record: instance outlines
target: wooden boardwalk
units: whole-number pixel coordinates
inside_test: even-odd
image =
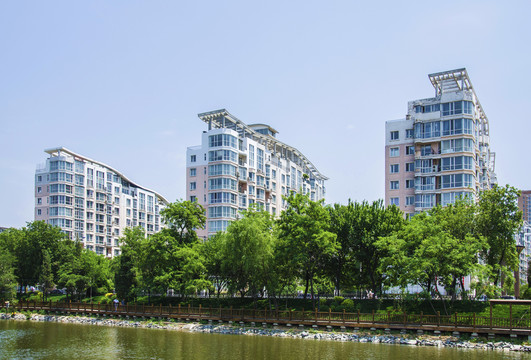
[[[181,306],[104,304],[61,302],[27,302],[21,301],[13,310],[26,310],[37,311],[41,310],[58,313],[81,314],[89,314],[112,317],[135,317],[192,320],[197,321],[236,322],[262,324],[272,324],[292,326],[343,328],[367,328],[416,331],[414,330],[487,334],[500,334],[531,335],[531,318],[512,318],[480,317],[475,314],[469,315],[438,315],[383,313],[364,313],[304,311],[279,310],[279,311],[244,309]]]

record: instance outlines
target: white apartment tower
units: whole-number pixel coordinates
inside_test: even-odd
[[[277,131],[267,125],[261,124],[247,125],[223,109],[199,114],[198,117],[207,124],[208,130],[203,132],[201,145],[187,148],[187,200],[196,201],[206,208],[207,224],[206,229],[197,231],[200,237],[205,238],[226,229],[229,223],[238,218],[240,211],[247,209],[252,203],[275,216],[279,216],[281,211],[287,207],[283,197],[292,191],[310,194],[310,199],[316,201],[325,197],[324,183],[326,179],[300,151],[276,139]]]
[[[408,216],[433,207],[439,204],[443,206],[454,202],[459,197],[469,197],[476,201],[480,191],[491,188],[496,179],[494,171],[495,153],[490,151],[489,140],[489,123],[469,78],[465,68],[428,75],[435,90],[435,97],[409,101],[406,119],[386,121],[385,160],[385,205],[396,204]]]
[[[35,220],[41,220],[61,228],[71,239],[81,241],[85,248],[108,257],[120,255],[120,246],[119,239],[126,227],[141,226],[148,235],[159,231],[161,227],[160,210],[169,203],[163,196],[133,182],[117,170],[100,162],[93,160],[62,147],[45,150],[49,157],[45,163],[37,167],[35,178]]]

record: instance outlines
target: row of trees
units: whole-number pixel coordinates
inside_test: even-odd
[[[101,293],[114,288],[120,298],[131,300],[141,292],[163,294],[170,288],[187,296],[207,289],[211,295],[225,290],[245,296],[267,296],[274,301],[282,294],[303,290],[304,296],[314,299],[318,293],[344,292],[362,288],[380,294],[387,286],[402,289],[411,284],[419,284],[428,296],[440,296],[440,286],[455,297],[458,291],[464,291],[463,276],[473,274],[478,292],[496,292],[501,281],[511,284],[511,272],[518,264],[514,236],[522,221],[516,203],[519,191],[507,185],[483,192],[477,205],[464,201],[443,208],[439,207],[405,220],[400,210],[394,206],[385,208],[382,202],[353,202],[343,205],[324,206],[322,201],[314,202],[307,196],[293,193],[285,199],[289,207],[275,220],[268,213],[252,209],[241,214],[240,218],[230,224],[226,232],[217,234],[204,243],[193,230],[205,227],[204,209],[199,204],[183,201],[172,203],[161,212],[166,228],[147,238],[141,228],[127,229],[122,240],[122,254],[111,261],[84,249],[78,243],[68,240],[60,231],[41,222],[35,222],[20,230],[12,229],[0,234],[0,269],[8,269],[0,273],[0,290],[4,294],[16,282],[23,286],[41,284],[46,290],[56,285],[80,294],[94,290]]]
[[[382,201],[368,202],[350,202],[345,205],[324,206],[322,202],[315,202],[300,194],[292,194],[286,198],[288,206],[277,221],[267,213],[255,209],[242,213],[240,219],[231,223],[226,232],[217,234],[204,243],[198,239],[193,229],[204,227],[204,210],[197,203],[177,202],[164,211],[163,216],[170,227],[148,238],[138,229],[128,231],[125,235],[122,259],[129,255],[130,279],[122,285],[124,289],[146,289],[157,292],[174,289],[184,294],[191,294],[201,290],[219,293],[222,289],[245,296],[267,296],[275,300],[280,294],[293,293],[298,289],[315,299],[317,293],[345,292],[357,288],[369,289],[377,295],[387,287],[405,288],[409,285],[420,285],[428,296],[439,296],[442,287],[455,299],[458,292],[465,292],[463,276],[474,275],[476,294],[496,295],[503,277],[506,288],[512,284],[512,272],[518,264],[514,236],[521,226],[522,220],[516,202],[519,192],[508,185],[483,192],[478,205],[462,200],[443,208],[438,207],[407,220],[396,206],[384,207]]]
[[[0,234],[0,299],[11,299],[15,294],[17,284],[24,293],[29,288],[40,285],[45,295],[56,286],[67,289],[69,293],[82,295],[89,294],[93,288],[95,293],[109,291],[113,288],[111,262],[103,257],[83,248],[81,243],[69,240],[59,227],[53,227],[41,221],[37,221],[26,224],[28,225],[21,229],[10,228]]]

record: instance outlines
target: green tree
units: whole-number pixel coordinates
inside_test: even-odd
[[[204,228],[206,223],[205,209],[198,203],[194,202],[178,200],[177,202],[171,203],[160,212],[165,223],[172,232],[172,234],[181,244],[188,244],[196,242],[199,239],[195,230]]]
[[[15,269],[14,262],[14,258],[7,250],[0,247],[0,301],[8,301],[14,298],[16,291],[16,279],[14,273]]]
[[[92,291],[99,294],[109,292],[113,287],[111,272],[110,260],[89,250],[83,248],[81,243],[75,243],[74,249],[61,265],[58,272],[58,277],[57,284],[62,287],[65,287],[70,295],[77,294],[79,299],[85,296],[90,296]]]
[[[123,246],[122,249],[122,254],[116,258],[116,269],[114,277],[115,289],[118,297],[124,299],[129,302],[136,298],[136,293],[139,283],[133,255],[131,250]]]
[[[242,297],[250,291],[253,296],[266,287],[266,273],[270,271],[273,251],[273,222],[269,213],[262,211],[249,210],[242,213],[242,218],[231,223],[223,236],[225,237],[223,244],[222,252],[223,256],[221,268],[223,273],[228,281],[228,288],[230,292],[239,291]]]
[[[371,203],[364,201],[361,204],[356,202],[350,205],[352,215],[350,218],[351,227],[350,232],[352,248],[356,259],[360,265],[361,271],[359,272],[357,281],[360,286],[365,286],[371,289],[379,295],[382,291],[382,287],[385,276],[380,267],[382,258],[387,255],[386,249],[375,245],[381,237],[387,236],[401,229],[404,223],[403,214],[395,205],[385,208],[382,201],[378,200]]]
[[[337,236],[338,249],[337,253],[331,256],[326,266],[327,271],[334,284],[337,296],[344,286],[350,286],[354,283],[352,275],[357,272],[359,266],[353,250],[354,245],[352,231],[353,222],[356,208],[354,204],[349,200],[348,205],[335,204],[332,206],[327,207],[330,215],[330,231]]]
[[[61,230],[60,228],[49,225],[42,221],[30,222],[19,232],[15,236],[17,239],[15,250],[16,262],[16,274],[19,284],[25,287],[37,285],[40,280],[43,267],[43,257],[46,250],[49,254],[52,273],[56,276],[58,272],[59,267],[62,262],[62,258],[68,251],[72,243]]]
[[[473,273],[479,276],[478,271],[486,271],[487,268],[478,264],[478,254],[489,247],[483,236],[478,236],[474,230],[477,207],[469,199],[458,199],[455,204],[449,204],[445,207],[438,206],[430,210],[429,213],[441,227],[451,238],[454,243],[449,261],[451,265],[448,276],[444,279],[446,291],[452,295],[452,300],[456,300],[457,287],[460,287],[463,294],[465,293],[464,277]]]
[[[43,258],[40,275],[39,281],[43,288],[43,300],[47,299],[48,292],[54,287],[51,259],[50,253],[47,249],[43,249]]]
[[[479,236],[483,236],[487,240],[488,246],[482,252],[482,256],[486,264],[492,268],[491,281],[497,286],[503,274],[509,274],[518,266],[518,259],[514,237],[515,233],[522,227],[522,212],[518,209],[517,200],[521,192],[515,188],[508,185],[504,187],[494,185],[492,189],[484,191],[480,194],[476,219],[476,229]]]
[[[279,228],[278,237],[278,244],[280,252],[283,256],[283,262],[289,265],[287,270],[295,272],[305,285],[304,297],[306,298],[309,289],[315,306],[315,298],[314,283],[317,276],[323,274],[326,261],[337,253],[338,246],[336,240],[336,235],[329,231],[330,217],[328,212],[323,206],[323,201],[314,202],[309,199],[309,195],[303,195],[299,193],[292,193],[284,199],[287,201],[287,209],[283,211],[277,223]]]
[[[213,288],[219,298],[221,290],[227,285],[227,276],[223,273],[222,268],[224,257],[224,252],[223,252],[225,237],[223,233],[220,232],[209,238],[209,240],[202,245],[202,256],[204,260],[204,264],[208,279],[213,286]]]

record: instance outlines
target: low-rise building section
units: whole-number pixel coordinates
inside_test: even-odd
[[[120,239],[125,228],[139,226],[143,228],[148,235],[159,231],[161,227],[160,210],[169,203],[163,196],[132,181],[117,170],[101,162],[93,160],[62,147],[44,150],[49,156],[44,164],[37,167],[35,178],[35,220],[41,220],[61,228],[71,239],[81,241],[86,248],[108,257],[120,255]]]

